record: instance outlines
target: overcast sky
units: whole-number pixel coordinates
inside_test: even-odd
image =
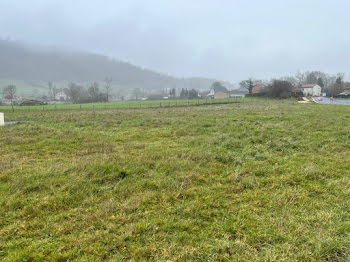
[[[350,1],[346,0],[181,0],[26,0],[0,0],[0,37],[51,46],[61,46],[104,54],[148,68],[176,76],[200,76],[228,80],[235,82],[248,77],[267,78],[294,73],[299,70],[322,70],[331,73],[342,72],[349,73],[350,57],[349,11]]]

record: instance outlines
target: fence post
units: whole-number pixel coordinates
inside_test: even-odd
[[[0,126],[4,126],[5,124],[4,117],[4,113],[0,113]]]

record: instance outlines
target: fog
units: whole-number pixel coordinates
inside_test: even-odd
[[[179,77],[201,76],[236,82],[247,77],[266,78],[294,73],[299,70],[322,70],[330,73],[343,72],[347,73],[350,59],[349,44],[350,36],[346,30],[350,22],[347,10],[350,6],[350,2],[343,0],[336,1],[326,0],[321,1],[289,0],[282,1],[272,0],[263,1],[257,0],[246,1],[182,0],[130,0],[126,1],[112,0],[59,0],[0,0],[0,37],[46,46],[55,46],[103,54],[147,68]]]

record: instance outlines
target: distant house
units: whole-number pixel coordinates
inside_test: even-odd
[[[235,90],[229,92],[229,97],[232,98],[240,98],[245,97],[245,94],[240,93]]]
[[[215,92],[214,97],[214,99],[218,99],[222,98],[220,99],[225,98],[229,98],[229,93],[227,92],[221,91],[217,91],[219,92]]]
[[[198,93],[199,97],[204,98],[208,98],[209,96],[210,91],[206,90],[202,91],[199,91]]]
[[[210,97],[215,99],[222,98],[229,98],[230,94],[226,87],[220,86],[215,86],[213,87],[212,87],[208,95]]]
[[[322,89],[319,85],[315,84],[308,84],[300,87],[301,91],[302,91],[304,96],[321,96],[322,94]]]
[[[145,99],[148,100],[161,100],[163,99],[163,95],[161,94],[149,94],[147,98]]]
[[[258,94],[263,93],[263,90],[265,86],[264,84],[258,83],[260,84],[256,84],[253,89],[252,92],[252,94]]]
[[[60,101],[67,101],[68,97],[64,92],[58,92],[55,96],[55,100]]]
[[[11,105],[11,103],[15,104],[16,104],[20,103],[23,98],[16,95],[15,94],[12,100],[12,103],[11,100],[11,99],[6,98],[4,97],[1,102],[2,104],[7,105]]]
[[[343,98],[349,98],[350,96],[350,88],[345,88],[347,89],[343,89],[345,90],[336,97]]]

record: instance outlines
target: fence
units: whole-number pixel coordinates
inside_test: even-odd
[[[265,98],[246,97],[248,98],[240,97],[231,97],[233,98],[219,99],[208,99],[186,100],[169,100],[147,101],[125,101],[106,103],[80,104],[50,104],[42,106],[14,106],[13,108],[10,106],[0,106],[0,111],[5,113],[16,112],[27,112],[50,111],[71,111],[88,110],[92,111],[97,110],[106,110],[129,109],[136,109],[159,108],[181,107],[188,106],[210,105],[219,104],[238,103],[260,101]]]

